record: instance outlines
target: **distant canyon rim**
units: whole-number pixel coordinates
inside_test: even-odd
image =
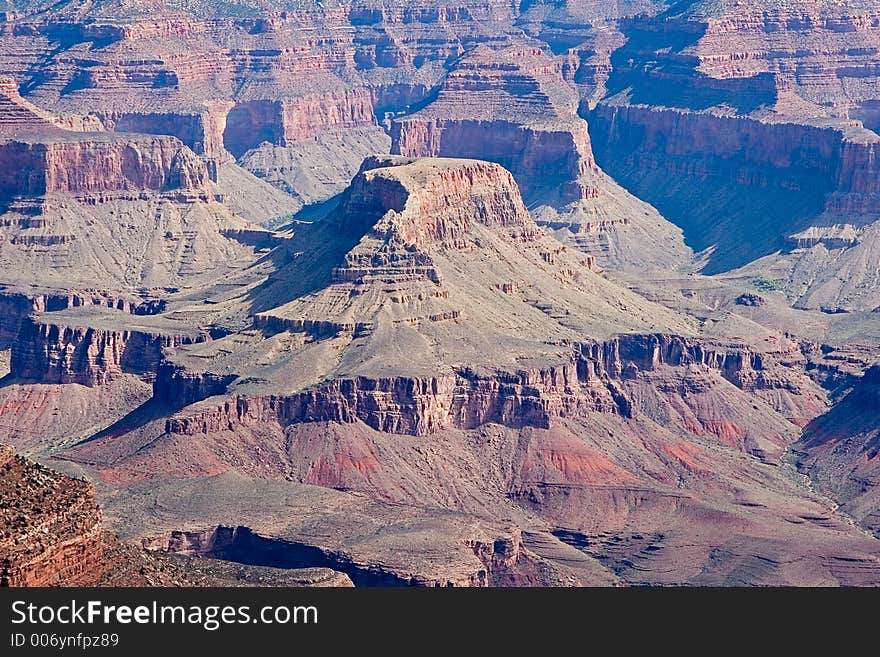
[[[880,0],[416,0],[232,0],[218,4],[178,0],[0,0],[0,584],[15,586],[838,586],[880,586]]]

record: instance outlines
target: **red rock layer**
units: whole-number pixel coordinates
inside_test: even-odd
[[[149,304],[143,304],[134,298],[121,295],[117,296],[106,292],[72,291],[59,291],[45,294],[28,294],[13,292],[0,292],[0,339],[12,339],[17,337],[22,320],[32,313],[49,312],[90,305],[111,308],[134,314],[151,314]]]
[[[103,545],[103,519],[91,485],[83,481],[71,479],[13,455],[11,448],[0,446],[0,499],[4,500],[0,516],[0,586],[74,586],[92,584],[102,571]]]
[[[310,93],[296,98],[281,100],[256,100],[237,103],[224,118],[223,143],[226,149],[238,156],[266,141],[276,145],[283,146],[312,139],[321,131],[349,129],[377,125],[373,107],[373,96],[368,89],[321,93]]]
[[[392,123],[392,152],[408,156],[458,157],[483,159],[499,163],[512,172],[527,199],[550,194],[558,205],[596,196],[597,192],[589,179],[598,172],[593,157],[586,123],[577,117],[577,95],[563,83],[561,64],[537,48],[512,47],[499,51],[481,48],[458,64],[444,82],[437,99],[421,111]]]
[[[880,498],[880,364],[868,369],[863,378],[856,383],[851,392],[825,414],[817,418],[805,427],[802,437],[795,446],[799,457],[799,465],[810,477],[819,490],[835,499],[847,513],[876,534],[880,536],[880,516],[877,511],[877,502]]]
[[[524,240],[536,236],[539,232],[518,194],[511,174],[494,164],[478,161],[463,163],[439,160],[413,161],[415,168],[402,166],[413,160],[393,157],[368,158],[340,203],[338,215],[345,231],[361,232],[375,225],[384,216],[405,242],[420,248],[430,242],[438,242],[453,246],[458,244],[474,223],[515,230]]]
[[[36,107],[19,96],[16,82],[0,77],[0,193],[5,196],[39,196],[55,193],[86,194],[113,191],[151,190],[156,191],[183,190],[195,192],[207,197],[210,191],[207,172],[203,163],[173,136],[140,137],[135,135],[116,137],[103,132],[97,118],[62,117]]]
[[[207,198],[209,193],[207,172],[203,163],[173,137],[135,137],[130,140],[118,140],[103,138],[67,140],[37,143],[9,139],[0,145],[0,193],[12,196],[39,196],[55,193],[85,194],[113,191],[151,190],[155,191],[184,190],[199,193]]]

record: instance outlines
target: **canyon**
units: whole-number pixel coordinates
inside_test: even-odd
[[[880,55],[880,8],[874,0],[557,2],[342,0],[338,2],[90,3],[0,2],[0,444],[0,581],[3,585],[312,586],[880,586],[880,512],[877,423],[880,352]]]

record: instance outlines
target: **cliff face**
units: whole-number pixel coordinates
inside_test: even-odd
[[[29,100],[53,110],[70,111],[86,108],[101,118],[106,129],[175,136],[201,156],[222,159],[229,150],[249,170],[308,203],[327,199],[343,190],[365,155],[388,150],[387,140],[377,123],[376,113],[396,112],[425,98],[442,73],[443,64],[473,45],[502,38],[515,16],[509,2],[486,2],[466,1],[440,9],[427,2],[421,6],[387,5],[368,7],[346,3],[326,7],[312,3],[284,11],[266,10],[251,18],[206,15],[188,16],[166,8],[176,18],[136,15],[105,16],[99,9],[88,22],[81,16],[65,17],[63,8],[35,18],[22,13],[5,23],[8,37],[0,49],[18,83],[27,85]],[[46,47],[52,39],[81,46],[61,58]],[[38,73],[33,73],[31,57],[45,57]],[[285,152],[261,148],[264,142]]]
[[[741,265],[783,246],[787,237],[811,225],[828,225],[838,222],[864,223],[877,209],[875,153],[878,139],[864,131],[776,122],[652,107],[600,103],[592,115],[591,122],[598,158],[610,172],[681,225],[691,244],[698,250],[714,247],[706,271],[710,273]],[[732,244],[723,238],[731,231],[751,236],[747,244]],[[716,193],[710,198],[702,198],[700,189],[710,180]]]
[[[568,130],[543,130],[503,120],[484,121],[467,119],[457,121],[444,119],[413,118],[395,122],[393,132],[393,152],[408,156],[460,157],[484,159],[502,164],[523,182],[523,192],[527,199],[540,198],[541,192],[557,183],[558,203],[563,205],[597,194],[597,190],[581,178],[591,172],[590,165],[583,155],[591,157],[586,125],[577,125]],[[546,170],[551,162],[553,170]]]
[[[16,83],[8,78],[0,78],[0,161],[3,165],[0,175],[0,194],[7,196],[38,196],[55,193],[86,194],[100,192],[142,190],[165,191],[175,189],[198,191],[205,195],[209,193],[206,169],[196,156],[176,139],[169,136],[116,138],[104,132],[96,117],[64,117],[39,108],[20,97]]]
[[[267,141],[272,144],[283,146],[314,139],[321,131],[332,131],[377,126],[372,95],[368,89],[323,94],[307,95],[293,99],[276,101],[261,100],[240,103],[230,110],[226,118],[223,138],[225,147],[237,157]]]
[[[150,314],[151,306],[140,302],[136,298],[96,291],[58,292],[38,294],[29,294],[7,291],[0,293],[0,340],[12,340],[17,337],[22,321],[29,315],[33,313],[49,312],[84,306],[98,306],[112,308],[134,314]]]
[[[424,109],[392,123],[392,152],[408,156],[456,157],[485,159],[501,164],[515,176],[528,203],[539,200],[561,206],[596,195],[597,191],[589,180],[598,173],[592,155],[586,124],[576,116],[577,95],[562,82],[561,65],[537,48],[513,47],[498,51],[483,47],[459,62],[444,81],[437,98]]]
[[[805,382],[787,374],[776,362],[765,364],[766,355],[669,335],[627,335],[602,343],[584,344],[568,363],[539,369],[481,375],[466,369],[445,376],[422,378],[413,377],[340,379],[291,396],[248,397],[236,396],[217,405],[207,402],[188,410],[166,422],[166,433],[190,435],[217,432],[270,423],[286,426],[309,422],[364,423],[381,432],[421,436],[449,428],[472,429],[491,422],[512,428],[533,427],[549,429],[556,418],[581,417],[593,411],[631,417],[638,412],[625,382],[637,379],[639,375],[668,367],[677,368],[683,381],[688,367],[716,373],[740,389],[761,396],[762,391],[787,390],[800,397]],[[168,388],[161,394],[170,399],[185,396],[194,402],[191,386],[176,387],[173,380],[165,379]],[[805,398],[807,408],[793,409],[809,415],[815,402]],[[798,350],[774,358],[798,358]],[[210,394],[219,394],[217,387],[204,385]]]
[[[397,230],[403,240],[418,248],[423,248],[432,242],[455,246],[475,224],[517,230],[523,239],[536,236],[538,231],[516,190],[516,184],[509,172],[495,165],[478,161],[465,162],[461,165],[451,160],[423,161],[423,168],[406,166],[417,161],[393,157],[368,158],[342,200],[338,213],[343,230],[358,233],[376,226],[382,219]]]
[[[207,172],[203,163],[190,151],[172,137],[134,138],[129,142],[101,139],[65,141],[49,143],[30,143],[14,140],[0,144],[0,158],[4,165],[4,175],[0,176],[0,193],[11,196],[38,196],[55,193],[85,194],[101,192],[144,190],[162,191],[179,190],[195,192],[207,197],[209,193]]]
[[[578,93],[564,79],[564,62],[536,46],[512,46],[502,49],[478,48],[457,62],[440,87],[436,99],[419,111],[396,119],[391,123],[392,152],[410,156],[471,157],[500,163],[512,173],[537,221],[558,231],[560,240],[588,254],[605,266],[640,270],[681,266],[690,258],[678,230],[658,215],[654,209],[628,194],[596,167],[587,124],[578,114]]]
[[[717,273],[790,248],[792,236],[808,229],[822,230],[835,225],[865,226],[873,223],[878,210],[876,150],[880,138],[871,130],[876,87],[878,29],[876,10],[866,5],[843,7],[823,2],[803,2],[767,7],[758,3],[720,4],[698,2],[674,7],[654,17],[642,16],[619,23],[626,43],[611,55],[608,94],[590,114],[591,134],[599,163],[626,186],[684,229],[689,244],[707,253],[706,273]],[[852,309],[870,309],[876,304],[873,277],[856,273],[864,254],[844,251],[824,260],[807,246],[779,266],[799,270],[795,280],[784,282],[792,301],[810,308],[828,304],[833,281],[857,275],[860,289],[837,294],[837,304]],[[732,244],[725,236],[733,233],[749,238]],[[866,235],[862,251],[872,250]]]
[[[474,539],[467,541],[466,546],[478,558],[471,571],[454,578],[432,578],[428,575],[403,572],[376,564],[365,563],[345,552],[261,535],[244,526],[221,526],[203,531],[172,531],[169,536],[151,539],[151,546],[173,553],[243,562],[256,560],[283,568],[308,565],[332,569],[347,580],[347,585],[366,586],[473,587],[526,584],[530,583],[523,567],[528,560],[522,545],[521,531],[515,530],[508,536],[501,536],[494,540]]]
[[[105,129],[115,132],[135,133],[174,136],[198,155],[208,157],[224,157],[224,139],[223,135],[231,102],[208,103],[203,111],[190,113],[170,111],[166,112],[133,112],[117,111],[97,115]]]
[[[68,326],[49,323],[45,320],[25,319],[13,345],[10,368],[13,375],[22,379],[50,383],[77,383],[88,386],[102,385],[125,373],[154,376],[165,349],[205,340],[207,336],[199,335],[148,333],[142,331],[105,329],[82,326]]]
[[[71,479],[15,456],[11,448],[4,445],[0,447],[0,489],[4,503],[0,516],[0,586],[80,586],[92,584],[103,570],[103,518],[92,486],[83,481]]]
[[[29,130],[65,130],[79,132],[93,132],[102,130],[100,122],[93,116],[63,115],[50,112],[40,108],[21,97],[16,79],[5,76],[0,76],[0,137],[9,134]]]
[[[689,21],[704,25],[704,32],[693,50],[701,72],[718,79],[746,78],[763,73],[771,73],[797,92],[798,96],[812,103],[840,108],[843,115],[859,108],[866,99],[877,98],[870,79],[876,74],[876,47],[880,37],[880,11],[869,3],[846,5],[819,1],[813,2],[779,3],[769,9],[756,2],[724,6],[720,12],[705,11],[699,5],[682,13]],[[787,62],[794,58],[801,70],[810,70],[810,76],[797,75]]]

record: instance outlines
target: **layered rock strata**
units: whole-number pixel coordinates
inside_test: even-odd
[[[3,445],[0,449],[0,488],[4,502],[0,513],[0,586],[68,586],[87,585],[95,580],[102,570],[102,560],[104,555],[102,514],[95,498],[94,487],[83,481],[71,479],[16,456],[10,447]]]
[[[473,429],[491,422],[516,429],[526,426],[549,429],[554,418],[577,417],[591,412],[610,413],[629,418],[637,411],[624,382],[665,366],[713,371],[742,390],[759,395],[760,391],[787,390],[801,396],[804,382],[790,376],[776,362],[765,363],[768,355],[671,335],[624,335],[607,342],[582,345],[568,362],[543,369],[483,374],[464,369],[446,376],[423,378],[410,377],[341,379],[294,395],[251,398],[239,396],[215,406],[208,402],[167,421],[165,432],[190,435],[223,431],[270,422],[285,426],[306,422],[362,422],[381,432],[425,436],[446,428]],[[163,394],[171,398],[182,396],[195,400],[191,384]],[[211,374],[198,384],[212,395],[220,393]],[[801,359],[798,350],[772,357]]]
[[[208,336],[197,331],[179,332],[165,332],[160,328],[151,333],[148,328],[116,328],[70,324],[49,315],[42,318],[28,318],[23,322],[12,349],[10,371],[15,378],[53,384],[76,383],[92,387],[110,382],[124,373],[141,375],[151,379],[155,376],[166,349],[206,340]]]
[[[514,45],[498,50],[482,46],[459,61],[443,82],[436,99],[421,110],[392,121],[392,152],[410,156],[474,157],[500,163],[512,172],[520,187],[525,201],[539,222],[555,230],[559,239],[599,259],[603,265],[626,269],[647,269],[660,265],[684,264],[689,257],[678,232],[651,208],[632,197],[601,172],[594,161],[587,123],[577,115],[578,94],[563,78],[563,63],[537,46]]]

